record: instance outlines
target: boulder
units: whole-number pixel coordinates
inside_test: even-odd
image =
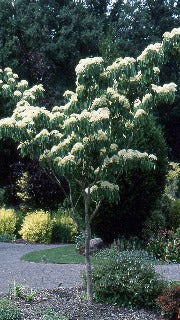
[[[93,238],[95,239],[91,239],[90,242],[90,254],[94,254],[95,253],[101,249],[105,248],[105,245],[102,239],[100,238]],[[84,246],[82,247],[80,247],[78,251],[80,254],[85,255],[85,250]]]

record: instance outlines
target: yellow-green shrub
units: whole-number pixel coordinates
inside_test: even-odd
[[[60,217],[58,216],[54,217],[53,220],[53,221],[52,242],[69,243],[71,243],[75,241],[75,237],[77,234],[77,228],[73,221],[73,220],[68,214],[68,212],[64,212]]]
[[[6,235],[10,234],[10,235],[14,233],[16,225],[16,218],[15,213],[13,209],[10,209],[0,208],[0,234],[4,234],[2,235],[8,234]]]
[[[32,242],[49,243],[50,243],[52,234],[52,221],[51,221],[49,213],[41,210],[28,214],[23,221],[22,227],[19,233],[22,237],[22,239]]]

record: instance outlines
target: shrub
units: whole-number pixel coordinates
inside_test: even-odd
[[[14,233],[16,224],[16,218],[15,213],[13,209],[10,209],[0,208],[0,234],[7,235],[12,235]]]
[[[170,230],[162,230],[158,233],[157,237],[151,239],[147,245],[147,251],[153,253],[156,258],[161,259],[167,262],[173,262],[177,263],[180,262],[180,229],[177,229],[176,233]]]
[[[6,299],[1,299],[0,302],[0,320],[18,320],[22,319],[20,313],[14,304],[10,301]]]
[[[147,307],[155,305],[155,300],[162,291],[165,286],[165,282],[158,277],[160,276],[156,274],[152,265],[146,252],[142,251],[129,251],[119,252],[116,247],[112,249],[107,249],[100,252],[96,255],[96,261],[92,271],[93,287],[96,301],[105,301],[113,303],[118,303],[124,306],[136,306]]]
[[[22,227],[19,233],[22,237],[22,239],[32,242],[49,243],[50,243],[52,234],[52,224],[49,213],[41,210],[28,214],[25,218]]]
[[[176,200],[175,200],[172,205],[168,213],[168,225],[175,230],[180,226],[180,199]]]
[[[69,216],[68,211],[64,211],[62,215],[60,216],[55,216],[53,219],[52,241],[53,242],[67,243],[71,243],[75,241],[75,237],[77,234],[77,228],[74,223],[72,218]]]
[[[153,237],[153,236],[157,235],[159,231],[166,228],[166,218],[161,209],[156,209],[152,211],[150,215],[146,220],[143,227],[142,234],[143,232],[143,237],[146,241]]]
[[[23,210],[23,211],[18,210],[15,212],[16,216],[16,225],[15,232],[16,236],[19,236],[19,231],[21,230],[23,222],[24,219],[27,214],[27,212]]]
[[[163,290],[161,294],[156,300],[156,302],[161,311],[161,317],[164,319],[169,320],[173,320],[179,319],[180,315],[180,309],[179,311],[180,301],[180,286],[178,285],[174,285],[169,288]]]

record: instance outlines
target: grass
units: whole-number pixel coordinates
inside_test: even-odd
[[[26,261],[33,262],[55,263],[58,264],[84,264],[85,260],[84,256],[80,255],[76,252],[76,249],[74,244],[69,244],[71,245],[66,245],[49,249],[43,250],[34,251],[26,254],[21,257],[21,259]],[[92,260],[93,262],[93,258],[92,256]]]

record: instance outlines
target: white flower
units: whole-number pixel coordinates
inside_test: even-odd
[[[110,112],[108,108],[99,108],[96,112],[95,110],[91,112],[90,120],[88,121],[93,122],[97,122],[102,120],[109,119]]]
[[[19,83],[18,81],[17,88],[26,87],[28,86],[28,82],[25,80],[21,80]]]
[[[166,93],[171,92],[169,91],[175,92],[176,90],[177,85],[174,83],[168,83],[170,84],[165,84],[162,86],[157,86],[153,84],[152,85],[152,90],[156,92],[157,93]]]
[[[146,112],[142,109],[138,109],[135,114],[134,118],[137,118],[143,115],[146,115]]]
[[[8,83],[14,83],[15,81],[15,79],[13,78],[9,78],[8,81]]]
[[[75,70],[77,75],[78,74],[79,74],[84,72],[87,67],[95,64],[96,65],[101,65],[103,62],[103,58],[99,57],[93,57],[95,58],[91,58],[81,59]]]
[[[157,74],[160,73],[160,69],[157,67],[153,67],[154,74],[155,73]]]
[[[71,151],[71,154],[75,153],[84,149],[84,148],[83,144],[78,142],[79,143],[76,143],[73,147]]]
[[[9,89],[9,85],[5,84],[2,86],[2,89],[7,90]]]
[[[106,132],[105,132],[102,130],[98,130],[96,137],[96,140],[99,141],[107,141],[108,140],[108,136],[107,136]]]
[[[137,56],[137,61],[144,61],[146,57],[147,54],[152,51],[152,52],[156,52],[159,53],[162,47],[162,44],[160,43],[154,43],[156,44],[151,44],[148,46],[146,48],[138,58]]]
[[[12,72],[12,69],[8,67],[7,67],[3,70],[6,72]]]
[[[170,39],[177,35],[180,35],[180,28],[175,28],[170,32],[165,32],[163,35],[164,38]]]
[[[100,181],[99,183],[101,187],[101,188],[106,189],[107,189],[112,192],[113,191],[119,191],[119,186],[115,184],[111,183],[107,181]]]
[[[136,99],[134,102],[134,108],[140,107],[138,106],[141,104],[141,100],[140,99]]]
[[[115,150],[117,150],[118,146],[117,144],[111,144],[110,147],[110,149],[114,151]]]
[[[149,154],[149,158],[155,161],[157,161],[157,157],[153,154]]]
[[[13,72],[13,77],[14,79],[18,79],[19,78],[18,74],[14,73]]]
[[[14,92],[14,96],[17,96],[18,97],[22,95],[21,91],[17,90],[15,91]]]
[[[152,101],[152,94],[147,94],[143,97],[142,102],[143,104],[147,104],[147,103]]]

